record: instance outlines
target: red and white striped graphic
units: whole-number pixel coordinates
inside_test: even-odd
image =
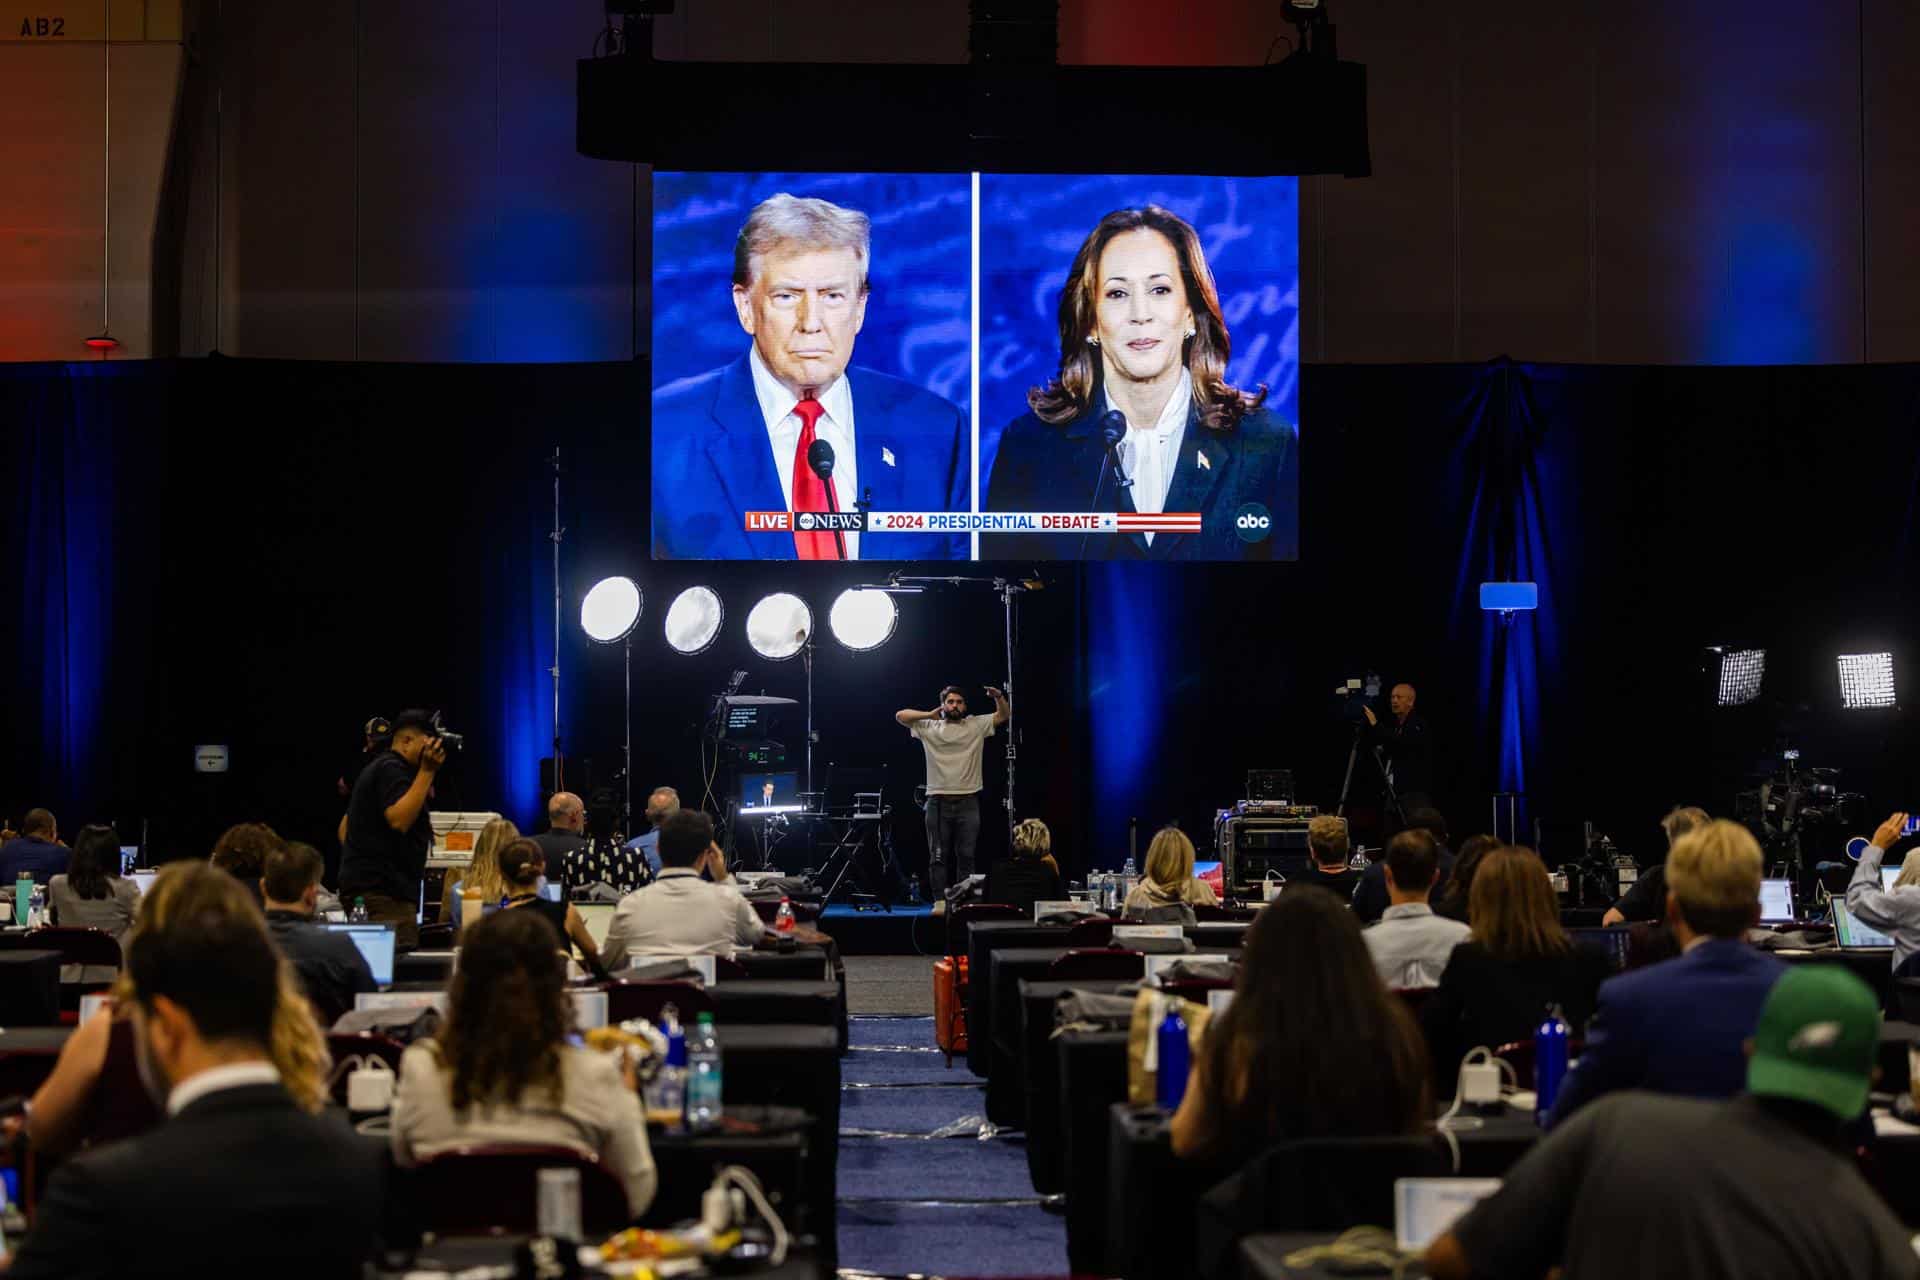
[[[1198,513],[1138,513],[1120,512],[1115,515],[1118,531],[1125,533],[1200,533],[1202,529],[1202,516]]]

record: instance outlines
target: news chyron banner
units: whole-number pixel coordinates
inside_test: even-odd
[[[1298,546],[1299,387],[1298,186],[1295,178],[838,173],[654,175],[652,555],[660,559],[1056,560],[1060,559],[1295,560]]]

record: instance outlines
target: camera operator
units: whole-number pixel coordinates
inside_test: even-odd
[[[397,949],[408,950],[418,945],[418,915],[423,873],[433,839],[427,804],[436,774],[446,760],[446,749],[434,728],[434,718],[422,710],[406,710],[394,719],[392,743],[361,770],[350,797],[340,873],[340,896],[349,909],[356,898],[364,900],[370,921],[394,925]]]

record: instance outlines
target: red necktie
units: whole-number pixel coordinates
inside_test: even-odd
[[[822,480],[809,463],[809,453],[816,439],[816,423],[825,410],[815,398],[799,400],[794,411],[801,419],[803,424],[796,448],[792,472],[793,511],[820,513],[838,509],[831,480]],[[794,537],[798,558],[806,560],[841,559],[835,534],[823,531],[800,531],[796,523]]]

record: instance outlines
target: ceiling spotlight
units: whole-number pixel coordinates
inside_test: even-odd
[[[829,617],[830,630],[835,639],[845,647],[854,651],[872,650],[885,643],[894,632],[898,617],[897,607],[891,595],[882,589],[854,588],[842,592],[831,607]]]
[[[1890,708],[1896,706],[1892,653],[1873,653],[1838,655],[1837,665],[1843,708],[1848,709]]]
[[[1708,651],[1717,656],[1719,663],[1716,704],[1722,707],[1742,706],[1754,702],[1760,695],[1765,673],[1766,653],[1765,649],[1743,650],[1728,650],[1716,648]]]
[[[811,612],[805,602],[793,594],[782,592],[765,596],[754,605],[746,620],[747,639],[752,649],[761,657],[776,661],[788,659],[800,652],[811,636],[813,624]]]
[[[706,650],[717,637],[724,619],[724,610],[720,596],[711,587],[695,586],[681,591],[669,606],[664,623],[665,638],[670,647],[681,654],[694,655]]]
[[[591,641],[603,644],[615,644],[627,639],[639,621],[643,606],[642,592],[634,581],[624,576],[615,576],[598,581],[587,593],[581,604],[581,626]]]

